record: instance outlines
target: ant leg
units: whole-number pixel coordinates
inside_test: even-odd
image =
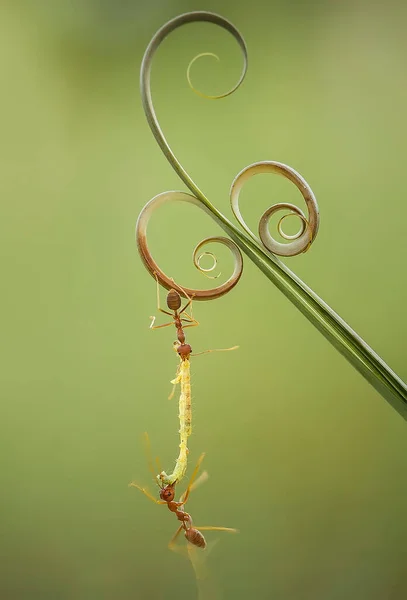
[[[156,318],[155,316],[150,316],[151,321],[152,321],[150,325],[150,329],[157,329],[169,326],[174,324],[174,321],[156,326],[154,325]],[[165,313],[168,314],[170,313]],[[164,310],[163,312],[165,312]]]
[[[176,546],[175,543],[176,540],[183,528],[183,525],[179,526],[179,527],[174,535],[168,544],[168,548],[174,551]]]
[[[209,476],[207,471],[203,471],[199,477],[194,481],[190,488],[190,493],[192,492],[203,483],[204,483],[208,480]],[[185,492],[181,495],[179,503],[178,501],[178,504],[182,507],[185,502],[184,498],[186,493],[186,492]]]
[[[156,474],[153,461],[150,441],[147,431],[144,434],[144,449],[147,460],[149,470],[152,475],[154,481],[158,484],[158,479],[159,475]],[[159,457],[156,455],[155,460],[158,469],[158,473],[161,474],[162,470]]]
[[[192,307],[193,295],[191,298],[188,294],[182,287],[175,283],[176,282],[172,279],[174,286],[178,287],[179,290],[181,290],[182,294],[186,297],[187,301],[186,305],[180,310],[178,314],[182,314],[186,309],[187,307],[191,305],[191,313],[192,311]]]
[[[209,476],[207,471],[203,471],[200,476],[196,479],[191,487],[190,492],[194,491],[195,489],[203,483],[204,483],[208,480]]]
[[[192,315],[191,313],[191,315],[186,312],[185,313],[184,317],[186,317],[188,318],[184,320],[187,320],[192,321],[196,321],[196,320]]]
[[[149,470],[152,475],[154,480],[157,481],[156,479],[156,475],[153,464],[151,446],[150,440],[149,436],[147,432],[144,432],[144,448],[146,459],[147,457],[147,462]]]
[[[156,465],[158,469],[158,473],[162,474],[162,468],[159,456],[156,456],[155,459]]]
[[[150,500],[156,504],[166,504],[168,503],[162,500],[158,500],[153,496],[144,488],[140,487],[139,485],[134,482],[129,483],[129,487],[134,487],[136,488],[146,495]]]
[[[187,313],[185,313],[185,316],[188,318],[183,318],[180,320],[184,323],[187,323],[183,326],[186,327],[194,327],[199,325],[199,323],[197,320]]]
[[[159,283],[158,278],[156,273],[154,271],[154,275],[156,280],[156,284],[157,304],[157,310],[161,312],[172,317],[173,315],[172,313],[165,310],[160,307]]]
[[[232,528],[213,526],[195,526],[194,524],[194,528],[199,530],[200,531],[221,531],[233,533],[238,533],[239,531],[238,529]]]
[[[167,315],[173,317],[173,314],[170,312],[160,308],[157,309],[162,313]]]
[[[172,313],[165,310],[160,307],[159,283],[158,278],[156,272],[154,272],[154,274],[156,281],[157,306],[158,311],[163,313],[169,316],[173,317]],[[150,329],[156,329],[165,327],[173,324],[173,320],[169,323],[164,324],[156,326],[154,324],[156,317],[154,316],[155,317],[150,317],[151,320]]]
[[[211,349],[196,353],[191,354],[191,356],[196,356],[214,352],[232,351],[237,349],[240,347],[238,346],[232,346],[234,347],[223,349]]]
[[[195,480],[199,471],[200,466],[205,456],[205,453],[202,453],[199,458],[197,462],[196,466],[192,474],[187,488],[184,494],[183,493],[182,500],[178,503],[180,507],[181,506],[186,504],[191,491]]]
[[[182,314],[186,309],[187,308],[191,305],[191,313],[192,311],[192,303],[193,299],[188,297],[189,299],[187,303],[185,305],[179,312],[179,314]]]

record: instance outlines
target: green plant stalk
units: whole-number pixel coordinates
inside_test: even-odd
[[[213,207],[210,209],[207,205],[207,211],[222,228],[235,242],[239,247],[276,286],[302,313],[392,406],[407,421],[407,386],[357,333],[328,305],[278,258],[273,256],[269,256],[250,239],[240,231]]]
[[[187,173],[172,151],[159,125],[154,109],[151,96],[150,80],[151,62],[156,49],[162,41],[171,31],[185,23],[196,21],[208,21],[218,25],[229,31],[237,40],[243,52],[245,62],[242,75],[237,85],[227,95],[236,89],[243,79],[247,64],[247,52],[241,37],[234,26],[220,16],[204,12],[196,12],[180,16],[165,24],[155,35],[147,48],[142,62],[140,83],[142,100],[147,119],[154,136],[167,159],[178,175],[208,214],[213,218],[238,246],[276,286],[326,338],[365,378],[389,403],[403,418],[407,421],[407,386],[357,333],[311,289],[299,278],[276,256],[261,247],[256,240],[243,233],[219,211],[212,204]]]

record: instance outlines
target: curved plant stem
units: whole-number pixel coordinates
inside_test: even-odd
[[[243,38],[232,24],[220,16],[205,12],[196,12],[182,15],[165,24],[155,35],[146,50],[141,67],[141,94],[147,119],[154,136],[167,159],[178,175],[205,210],[231,238],[237,245],[302,313],[365,378],[389,403],[395,410],[407,420],[407,386],[349,325],[312,290],[293,273],[279,258],[262,246],[257,238],[241,231],[217,210],[186,172],[172,151],[158,123],[151,98],[150,81],[151,62],[156,49],[167,35],[176,28],[186,23],[200,21],[211,22],[224,28],[236,39],[243,53],[244,63],[242,75],[234,88],[222,96],[226,96],[233,92],[242,82],[247,68],[247,51]]]

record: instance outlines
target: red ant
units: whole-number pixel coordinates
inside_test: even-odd
[[[177,482],[160,487],[160,500],[158,500],[145,489],[141,487],[134,482],[130,482],[129,486],[137,488],[156,504],[164,505],[166,504],[169,510],[174,513],[181,524],[172,538],[169,543],[169,548],[173,549],[178,535],[184,530],[187,541],[193,545],[203,549],[206,547],[206,541],[202,531],[222,531],[236,533],[237,529],[217,526],[194,526],[191,515],[183,509],[188,500],[190,494],[193,489],[207,477],[207,472],[202,473],[201,477],[197,481],[196,479],[200,466],[206,454],[202,453],[193,472],[186,490],[179,501],[175,501],[175,487]]]

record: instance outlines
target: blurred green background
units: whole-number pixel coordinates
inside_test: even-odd
[[[162,128],[185,167],[218,208],[229,215],[228,192],[233,177],[248,163],[270,158],[294,166],[312,186],[321,207],[321,231],[309,254],[289,260],[289,266],[365,338],[402,378],[406,379],[407,291],[405,276],[405,223],[407,216],[404,187],[407,123],[406,8],[396,1],[376,6],[366,0],[340,3],[261,2],[163,2],[37,0],[34,4],[11,0],[1,3],[0,40],[3,87],[1,98],[1,186],[2,308],[1,528],[0,595],[1,599],[195,599],[194,573],[186,561],[165,547],[176,528],[175,517],[126,486],[132,478],[154,490],[143,451],[142,434],[147,429],[166,470],[171,468],[177,452],[177,405],[167,400],[176,366],[173,328],[150,332],[148,315],[156,314],[155,284],[140,262],[134,241],[134,226],[140,209],[155,193],[183,187],[161,154],[146,124],[139,97],[137,71],[150,36],[167,20],[186,10],[211,9],[230,19],[242,32],[249,48],[249,73],[239,93],[215,103],[190,93],[184,74],[189,61],[198,52],[213,51],[222,56],[219,65],[207,58],[194,65],[193,79],[200,88],[215,94],[233,83],[241,69],[240,55],[230,35],[204,23],[176,30],[158,52],[153,70],[153,93]],[[202,325],[188,333],[194,351],[240,344],[238,352],[199,357],[192,362],[194,431],[191,440],[191,464],[203,450],[210,481],[192,495],[189,508],[196,523],[238,527],[239,536],[206,536],[210,541],[220,538],[207,561],[213,577],[226,599],[400,600],[407,597],[406,550],[407,439],[405,422],[356,372],[248,260],[243,278],[232,294],[213,302],[195,304],[194,314]],[[182,285],[210,284],[194,271],[189,259],[195,242],[220,230],[196,207],[167,206],[153,218],[148,240],[160,265]],[[265,207],[276,201],[300,201],[292,187],[280,178],[261,176],[250,182],[242,193],[242,210],[253,228]],[[222,273],[230,268],[229,256],[220,252]]]

